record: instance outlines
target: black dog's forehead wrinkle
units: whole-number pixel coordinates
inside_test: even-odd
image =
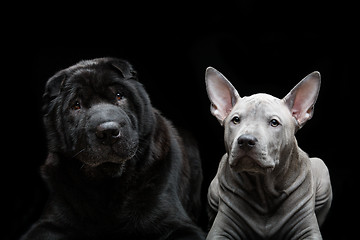
[[[100,88],[105,85],[106,86],[112,83],[113,82],[117,82],[121,80],[121,76],[113,71],[109,71],[108,69],[104,69],[99,67],[95,68],[85,69],[80,69],[74,72],[72,76],[70,81],[73,82],[79,83],[83,85],[93,86],[95,88]]]
[[[120,76],[124,77],[127,79],[136,79],[136,72],[128,61],[121,59],[114,58],[108,57],[99,58],[88,60],[83,60],[74,65],[67,68],[61,70],[54,74],[47,82],[45,88],[44,96],[57,96],[63,86],[64,80],[68,81],[68,78],[81,73],[89,71],[98,72],[113,72]]]
[[[110,87],[120,88],[125,87],[124,80],[120,76],[113,72],[104,72],[91,69],[85,71],[83,70],[79,71],[68,79],[64,85],[63,91],[70,93],[78,93],[81,91],[90,91],[93,93],[104,93],[108,92]]]
[[[98,67],[116,69],[116,70],[121,72],[121,74],[127,76],[136,75],[136,72],[133,67],[127,60],[109,57],[105,57],[103,58],[99,58],[88,60],[83,60],[74,65],[67,68],[70,71],[74,71],[78,69],[94,68]]]

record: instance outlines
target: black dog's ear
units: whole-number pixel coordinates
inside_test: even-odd
[[[121,76],[127,79],[134,78],[136,78],[137,74],[132,65],[128,62],[124,60],[118,59],[110,59],[109,64],[113,67],[121,74]]]
[[[59,94],[64,83],[67,77],[67,75],[62,71],[61,71],[57,73],[47,81],[45,88],[45,91],[43,95],[43,111],[45,112],[49,112],[49,106],[52,100],[56,98]]]

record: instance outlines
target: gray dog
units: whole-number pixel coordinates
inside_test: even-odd
[[[211,112],[225,129],[225,143],[226,153],[222,158],[216,175],[210,185],[208,195],[210,222],[212,226],[206,239],[321,239],[321,234],[319,228],[324,221],[332,201],[332,192],[328,170],[322,160],[318,158],[309,158],[307,154],[298,147],[294,134],[312,117],[314,107],[320,88],[320,72],[313,72],[300,81],[282,100],[267,94],[257,94],[247,97],[240,97],[237,91],[227,79],[219,72],[210,66],[206,71],[206,83],[207,91],[211,104]]]

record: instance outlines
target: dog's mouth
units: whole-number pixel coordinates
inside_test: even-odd
[[[247,155],[246,155],[239,158],[233,159],[229,161],[230,165],[231,168],[238,172],[246,172],[250,173],[259,174],[257,173],[264,174],[270,172],[275,168],[275,164],[270,162],[265,162],[265,161],[253,158]]]
[[[78,158],[81,162],[89,167],[94,167],[105,166],[108,162],[110,165],[115,164],[123,164],[134,157],[136,153],[138,148],[138,144],[134,142],[134,143],[130,144],[125,147],[120,144],[116,144],[105,146],[102,145],[88,146],[78,153],[76,158]]]

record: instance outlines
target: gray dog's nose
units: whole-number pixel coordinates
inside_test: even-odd
[[[239,147],[245,151],[249,151],[255,146],[257,141],[258,141],[257,138],[251,135],[247,134],[242,134],[238,139],[238,143]]]
[[[116,122],[110,121],[111,122],[106,122],[101,124],[96,127],[96,131],[95,134],[98,139],[102,141],[100,142],[105,145],[109,145],[114,143],[119,139],[120,133],[120,124]]]

